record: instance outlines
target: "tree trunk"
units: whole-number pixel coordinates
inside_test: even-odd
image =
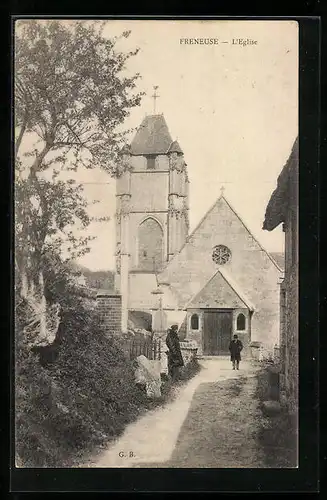
[[[39,273],[39,279],[40,291],[41,299],[40,303],[41,307],[40,322],[40,336],[43,340],[47,337],[47,333],[46,314],[46,302],[44,284],[44,279],[42,270],[40,270]]]

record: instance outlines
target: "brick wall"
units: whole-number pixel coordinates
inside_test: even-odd
[[[103,324],[107,333],[121,333],[121,316],[122,312],[121,299],[121,295],[117,294],[103,293],[97,293],[97,307],[99,314],[100,320]]]

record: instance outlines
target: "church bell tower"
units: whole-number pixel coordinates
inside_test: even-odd
[[[133,307],[133,298],[130,293],[130,283],[131,274],[157,275],[180,249],[188,236],[189,224],[188,210],[189,182],[183,152],[177,141],[172,140],[164,116],[160,114],[145,116],[128,149],[123,151],[123,161],[128,165],[128,169],[117,180],[116,195],[117,199],[116,224],[116,286],[122,296],[122,329],[127,330],[128,309]]]

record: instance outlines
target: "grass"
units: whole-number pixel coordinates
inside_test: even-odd
[[[71,466],[77,466],[88,461],[101,453],[102,449],[107,447],[114,441],[122,435],[126,428],[126,426],[132,423],[149,411],[164,405],[172,401],[176,395],[174,388],[183,386],[201,370],[201,367],[196,358],[181,370],[179,379],[175,382],[172,382],[170,378],[164,375],[162,377],[161,398],[151,399],[146,396],[145,388],[136,387],[135,390],[138,394],[138,399],[140,403],[135,413],[129,413],[124,425],[115,428],[115,433],[111,436],[103,435],[101,440],[97,443],[97,447],[95,448],[94,443],[86,450],[81,454],[77,454],[74,462]]]
[[[179,381],[180,385],[185,383],[192,378],[202,370],[201,366],[198,361],[196,357],[187,364],[187,365],[183,367],[180,373]]]

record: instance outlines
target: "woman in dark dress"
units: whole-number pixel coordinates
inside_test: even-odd
[[[239,370],[239,364],[241,360],[241,354],[240,354],[243,348],[242,342],[239,340],[237,335],[235,334],[233,337],[233,341],[232,339],[229,346],[229,350],[231,354],[231,359],[233,367],[233,370],[235,370],[235,366],[236,364],[236,369]]]
[[[182,357],[178,335],[177,333],[178,329],[178,325],[172,325],[168,332],[166,339],[166,344],[168,348],[168,354],[167,352],[168,362],[168,372],[172,379],[176,379],[179,371],[180,367],[184,366],[184,362]]]

